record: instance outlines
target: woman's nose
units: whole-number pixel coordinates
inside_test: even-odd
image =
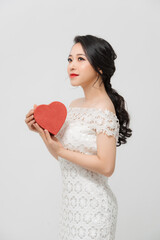
[[[70,68],[73,69],[71,68],[76,68],[76,64],[74,60],[70,63]]]
[[[76,69],[76,67],[75,66],[71,66],[70,69],[71,71]]]

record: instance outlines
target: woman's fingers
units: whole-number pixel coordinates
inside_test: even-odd
[[[39,133],[44,135],[43,129],[36,123],[34,124],[33,124]]]
[[[50,142],[51,142],[52,139],[48,130],[46,129],[44,130],[46,137],[47,141]]]
[[[42,138],[45,143],[46,145],[47,143],[47,141],[46,136],[44,130],[37,124],[39,123],[33,123],[33,125],[36,129]]]
[[[30,130],[36,132],[38,132],[34,125],[32,125],[36,122],[34,118],[34,111],[37,106],[38,105],[34,104],[34,108],[29,111],[26,115],[25,122],[27,125],[29,129]]]
[[[30,115],[34,113],[34,109],[32,109],[27,113],[26,118],[30,116]]]
[[[33,113],[32,115],[26,118],[25,121],[27,123],[28,123],[34,118]]]
[[[34,114],[34,111],[37,106],[38,105],[34,104],[34,108],[32,109],[26,114],[26,118],[27,118],[31,115]]]
[[[34,119],[28,123],[28,126],[31,127],[31,124],[32,126],[34,122],[35,124],[35,119]]]

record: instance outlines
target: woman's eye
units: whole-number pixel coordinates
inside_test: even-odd
[[[80,57],[77,59],[81,59],[84,60],[84,59]]]
[[[69,58],[68,57],[68,62],[73,59]],[[77,59],[81,59],[84,60],[84,59],[80,57]]]

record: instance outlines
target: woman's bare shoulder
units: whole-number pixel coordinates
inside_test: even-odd
[[[74,99],[70,104],[69,107],[81,107],[82,100],[85,98],[76,98],[78,99]]]
[[[113,104],[111,100],[107,99],[101,99],[93,104],[94,103],[90,104],[85,104],[85,98],[76,98],[78,99],[74,99],[70,104],[69,107],[89,107],[93,108],[91,107],[99,108],[105,110],[107,109],[108,110],[116,114],[114,105]]]

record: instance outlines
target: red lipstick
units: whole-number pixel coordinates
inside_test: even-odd
[[[70,74],[71,79],[72,78],[78,76],[78,74]]]

